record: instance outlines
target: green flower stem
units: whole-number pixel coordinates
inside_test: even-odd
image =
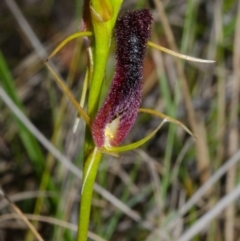
[[[90,86],[88,100],[88,115],[92,122],[98,110],[103,80],[104,79],[109,51],[112,39],[113,31],[120,8],[123,0],[91,0],[90,10],[93,29],[93,43],[92,47],[93,59],[93,70],[92,77],[90,80]],[[97,172],[99,163],[101,159],[102,155],[94,146],[90,129],[88,127],[86,130],[84,147],[85,153],[94,148],[86,157],[83,169],[83,184],[81,198],[78,230],[77,241],[86,241],[87,239],[88,230],[92,199],[93,187]]]
[[[123,0],[111,0],[113,1],[105,0],[91,0],[91,15],[94,32],[93,58],[94,63],[93,70],[93,74],[90,88],[88,104],[88,114],[91,120],[94,118],[97,112],[99,105],[99,100],[101,92],[102,85],[106,69],[107,59],[108,59],[109,49],[111,44],[113,31],[120,8]]]
[[[102,156],[102,154],[96,150],[98,149],[96,147],[86,158],[85,165],[84,163],[83,177],[83,181],[81,195],[80,211],[79,218],[78,230],[77,241],[85,241],[87,240],[89,221],[91,208],[93,189],[93,187],[98,169],[98,166]]]

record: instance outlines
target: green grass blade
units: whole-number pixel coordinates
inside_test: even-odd
[[[36,171],[39,175],[43,169],[44,157],[40,147],[37,141],[36,140],[25,126],[14,116],[15,121],[18,127],[20,137],[26,150],[28,155],[32,162]],[[22,104],[17,94],[14,84],[13,85],[14,82],[7,65],[5,61],[4,57],[0,51],[0,82],[3,87],[10,97],[19,108],[23,111],[24,111],[23,105]]]

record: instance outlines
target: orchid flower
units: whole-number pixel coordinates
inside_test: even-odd
[[[171,122],[181,126],[190,134],[192,135],[189,129],[180,122],[170,117],[151,109],[144,109],[140,108],[142,98],[143,76],[143,63],[147,47],[150,46],[178,57],[192,61],[211,63],[212,61],[199,59],[179,54],[155,44],[149,41],[151,33],[151,24],[153,19],[150,10],[145,9],[127,12],[117,19],[122,0],[91,0],[93,1],[86,0],[84,6],[82,26],[82,32],[78,32],[65,39],[53,52],[46,61],[47,66],[64,92],[69,98],[78,111],[79,115],[86,122],[87,126],[85,138],[85,153],[86,155],[83,170],[83,181],[81,195],[81,201],[79,219],[79,226],[77,240],[82,241],[87,240],[87,235],[90,213],[93,186],[97,172],[98,166],[103,153],[115,155],[121,152],[135,149],[142,145],[152,138],[165,122]],[[52,58],[67,42],[79,37],[84,37],[89,43],[88,52],[89,60],[89,64],[87,68],[82,97],[80,103],[77,102],[63,82],[54,71],[48,63],[48,60]],[[124,146],[120,146],[131,129],[137,118],[138,112],[144,112],[157,116],[163,120],[157,128],[144,138],[136,142]],[[116,63],[115,74],[105,101],[99,110],[99,100],[108,56],[109,48],[112,42],[112,37],[114,31],[116,46]],[[83,109],[88,86],[89,87],[87,112]]]

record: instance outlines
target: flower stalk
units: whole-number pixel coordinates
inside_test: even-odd
[[[102,155],[101,153],[97,151],[97,148],[96,148],[86,157],[84,165],[83,174],[81,195],[80,202],[80,206],[79,219],[78,228],[77,241],[82,241],[87,240],[88,229],[90,217],[91,203],[92,201],[93,187],[97,173],[98,168]]]

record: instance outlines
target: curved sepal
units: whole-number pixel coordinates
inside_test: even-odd
[[[88,37],[92,36],[92,32],[85,31],[83,32],[79,32],[72,34],[63,40],[54,50],[46,60],[45,62],[47,62],[58,52],[69,42],[74,39],[81,37],[85,37],[88,36]]]
[[[164,114],[160,112],[150,109],[140,108],[139,111],[140,112],[151,114],[160,118],[166,120],[166,122],[174,123],[175,124],[180,126],[189,134],[197,139],[196,136],[194,136],[192,132],[183,124],[179,121]]]
[[[163,124],[167,122],[167,119],[164,119],[158,127],[148,135],[144,138],[136,142],[124,146],[103,148],[102,148],[98,150],[109,154],[111,154],[113,152],[115,153],[129,151],[137,148],[141,146],[151,139],[160,129],[163,125]]]
[[[176,52],[172,50],[168,49],[164,47],[154,43],[150,41],[148,41],[147,45],[154,48],[171,55],[179,58],[184,59],[188,61],[203,63],[213,63],[217,62],[213,60],[208,60],[197,58],[182,54]]]
[[[58,83],[65,95],[69,98],[71,102],[75,107],[78,111],[80,116],[82,116],[82,117],[90,129],[91,129],[91,121],[88,115],[85,111],[79,104],[73,96],[67,87],[64,83],[52,68],[48,63],[47,61],[46,63],[45,63],[48,68],[54,77],[56,82]]]

